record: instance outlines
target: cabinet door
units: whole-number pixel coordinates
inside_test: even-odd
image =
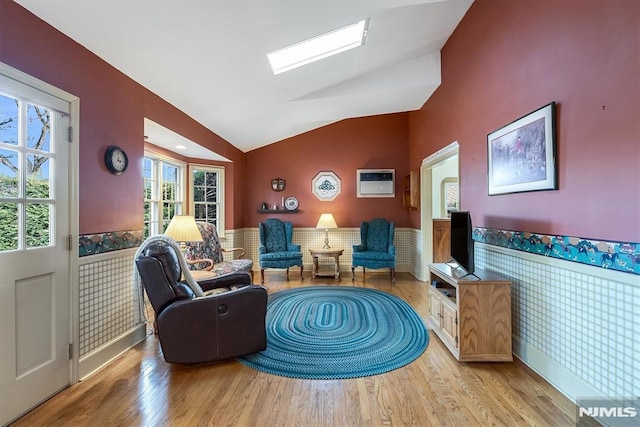
[[[418,209],[420,204],[419,175],[418,171],[410,171],[410,173],[403,178],[403,206],[407,207],[410,209]]]
[[[451,258],[450,253],[450,219],[433,219],[433,262],[440,263],[444,263],[450,261]]]
[[[433,322],[439,326],[441,326],[441,318],[440,311],[441,303],[439,294],[431,289],[429,291],[429,315]]]
[[[458,343],[457,322],[457,310],[451,307],[443,302],[440,308],[442,316],[441,319],[441,326],[442,330],[447,337],[454,343],[456,348],[458,347]]]

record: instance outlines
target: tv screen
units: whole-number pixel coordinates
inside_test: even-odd
[[[474,274],[474,247],[472,235],[472,225],[470,213],[465,211],[455,211],[451,213],[451,222],[450,254],[454,261],[469,274]]]

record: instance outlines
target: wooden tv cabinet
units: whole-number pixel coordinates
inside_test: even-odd
[[[494,274],[479,270],[474,271],[477,277],[469,276],[462,278],[463,272],[442,262],[428,265],[430,273],[429,302],[429,316],[427,324],[457,359],[464,362],[512,361],[511,292],[511,282]]]

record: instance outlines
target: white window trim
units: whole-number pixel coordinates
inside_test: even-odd
[[[145,148],[144,157],[158,161],[164,162],[179,167],[180,170],[178,186],[180,197],[179,201],[182,205],[182,210],[181,214],[187,214],[188,203],[186,195],[187,191],[186,185],[187,181],[187,176],[188,164],[185,162],[163,154]],[[155,177],[156,185],[158,186],[157,191],[160,191],[161,175],[161,168],[157,168]],[[158,224],[162,222],[161,215],[158,219]],[[161,211],[156,213],[161,214]],[[155,196],[159,196],[157,193]],[[160,232],[155,234],[161,234]]]
[[[189,211],[192,215],[195,211],[194,191],[193,170],[202,170],[208,172],[214,172],[218,173],[219,179],[218,197],[220,209],[218,209],[218,217],[217,232],[220,239],[226,238],[225,217],[226,204],[225,191],[225,166],[220,166],[199,164],[195,163],[191,163],[188,168],[189,190]]]

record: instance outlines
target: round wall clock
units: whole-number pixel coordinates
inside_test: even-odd
[[[122,148],[115,146],[109,146],[106,151],[105,158],[105,163],[108,170],[112,173],[118,175],[122,174],[126,170],[128,166],[128,158],[125,152]]]
[[[312,192],[319,200],[326,201],[334,200],[341,192],[341,180],[335,173],[328,171],[321,171],[312,179]]]

